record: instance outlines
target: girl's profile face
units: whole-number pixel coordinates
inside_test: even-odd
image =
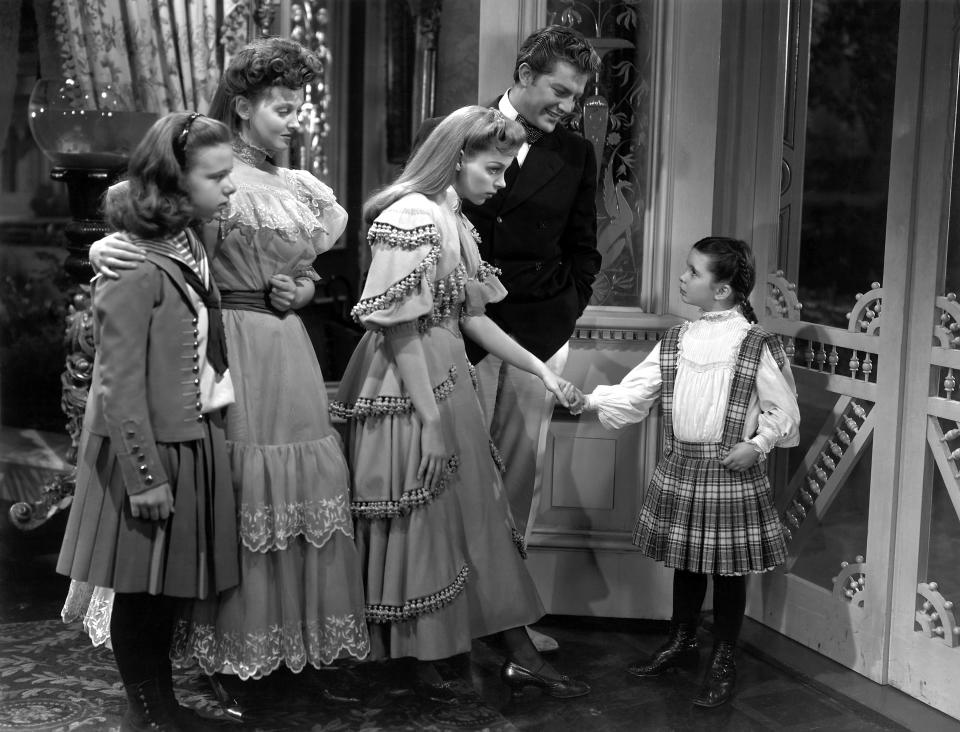
[[[233,152],[230,143],[223,143],[195,150],[191,158],[191,165],[184,177],[184,188],[194,208],[194,214],[197,219],[204,220],[210,219],[225,211],[229,204],[229,198],[236,190],[230,177],[233,166]]]
[[[238,113],[242,120],[242,128],[244,135],[249,142],[259,147],[272,151],[286,150],[300,129],[299,112],[304,100],[304,91],[291,89],[283,86],[269,87],[252,105],[246,98],[238,97]]]
[[[504,173],[514,159],[514,155],[501,153],[494,147],[490,150],[479,152],[468,158],[464,157],[461,164],[461,170],[457,171],[453,185],[458,195],[476,205],[482,204],[505,186]]]
[[[711,259],[708,255],[692,248],[687,258],[686,268],[679,278],[681,300],[685,303],[700,308],[705,311],[724,309],[730,306],[723,291],[730,289],[726,283],[716,281],[710,269]]]

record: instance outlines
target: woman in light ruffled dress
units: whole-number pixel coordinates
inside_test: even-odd
[[[210,115],[227,123],[234,133],[236,191],[229,218],[205,231],[205,241],[212,242],[212,271],[222,293],[226,334],[237,399],[227,412],[226,433],[238,502],[242,583],[213,601],[196,603],[191,616],[178,624],[172,652],[175,663],[199,662],[204,671],[257,679],[284,665],[298,673],[308,664],[318,668],[344,657],[363,658],[368,654],[360,563],[354,543],[349,497],[349,474],[339,438],[328,417],[325,382],[306,330],[294,310],[311,302],[318,276],[311,265],[316,256],[330,248],[346,226],[346,213],[330,189],[306,171],[279,168],[271,159],[297,136],[304,87],[318,70],[316,59],[299,44],[276,37],[252,43],[237,54],[225,72],[211,105]],[[131,265],[131,247],[114,239],[90,253],[102,270]]]

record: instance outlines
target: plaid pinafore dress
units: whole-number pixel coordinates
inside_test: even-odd
[[[660,362],[662,381],[660,408],[663,426],[662,456],[644,498],[633,535],[633,542],[647,556],[673,568],[707,574],[738,575],[771,570],[786,560],[786,546],[780,521],[772,502],[771,488],[762,461],[741,472],[729,471],[720,463],[732,446],[743,440],[744,424],[763,348],[769,347],[778,365],[782,367],[785,357],[782,345],[777,338],[754,326],[746,333],[739,349],[728,401],[721,441],[717,443],[694,443],[677,440],[673,432],[673,399],[680,340],[687,326],[682,324],[667,331],[661,343]]]

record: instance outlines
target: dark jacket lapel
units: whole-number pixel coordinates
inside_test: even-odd
[[[556,176],[564,166],[563,158],[559,153],[558,135],[555,133],[545,136],[530,148],[513,184],[506,196],[501,211],[506,212],[527,200]]]

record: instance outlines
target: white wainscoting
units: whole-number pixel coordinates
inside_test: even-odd
[[[547,442],[535,519],[528,540],[528,563],[548,613],[593,616],[648,618],[669,618],[671,601],[671,571],[641,556],[630,540],[636,516],[659,453],[660,421],[656,407],[644,422],[614,431],[604,429],[593,412],[575,418],[560,406],[555,411]],[[617,383],[650,352],[666,328],[679,321],[676,317],[623,313],[621,318],[590,318],[585,316],[573,337],[565,376],[589,393],[598,384]]]

